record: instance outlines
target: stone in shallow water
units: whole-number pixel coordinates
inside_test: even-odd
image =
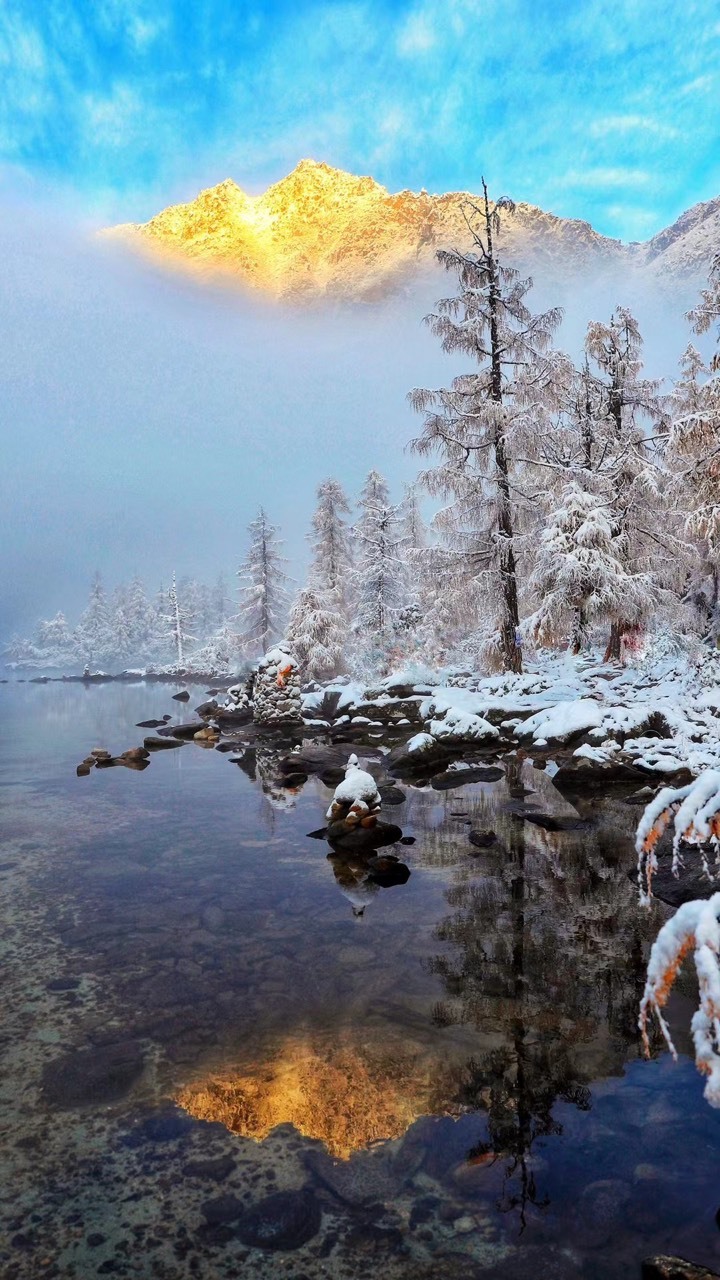
[[[317,1234],[321,1223],[321,1209],[312,1191],[308,1187],[298,1191],[277,1192],[263,1199],[246,1212],[239,1221],[236,1229],[238,1237],[245,1245],[267,1249],[292,1250],[304,1244]]]
[[[243,1203],[237,1196],[231,1193],[226,1193],[204,1203],[201,1207],[202,1214],[208,1224],[214,1226],[234,1221],[242,1215],[245,1211]]]
[[[41,1078],[45,1100],[53,1106],[67,1108],[114,1102],[123,1097],[141,1076],[144,1066],[142,1050],[136,1041],[128,1041],[70,1053],[46,1065]]]
[[[312,1149],[304,1153],[305,1164],[318,1180],[342,1201],[351,1205],[361,1205],[373,1201],[391,1199],[397,1192],[399,1184],[404,1180],[391,1171],[388,1161],[381,1155],[375,1155],[365,1152],[354,1154],[348,1161],[333,1158],[324,1150]]]
[[[186,1176],[218,1182],[224,1181],[236,1167],[236,1162],[232,1155],[228,1154],[212,1158],[191,1160],[183,1166],[182,1172]]]
[[[149,736],[144,739],[144,746],[150,751],[156,751],[177,748],[183,745],[181,741],[170,738],[161,738]]]
[[[471,766],[465,769],[448,770],[431,778],[431,787],[436,790],[448,790],[479,782],[492,782],[501,779],[504,775],[503,769],[496,766]]]
[[[712,1272],[702,1265],[698,1265],[681,1258],[663,1255],[659,1255],[644,1260],[642,1264],[642,1280],[719,1280],[717,1272]]]
[[[471,830],[468,834],[469,843],[479,848],[487,848],[491,847],[497,843],[497,836],[495,832],[491,830],[483,830],[477,831]]]
[[[145,1143],[157,1144],[175,1141],[186,1136],[193,1127],[193,1119],[179,1109],[168,1105],[159,1109],[142,1118],[127,1137],[125,1145],[136,1146]]]

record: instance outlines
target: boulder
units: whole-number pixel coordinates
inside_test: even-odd
[[[505,775],[503,769],[497,766],[470,766],[462,769],[451,769],[434,776],[431,780],[431,786],[437,790],[448,790],[479,782],[493,782],[500,779]]]
[[[628,782],[636,784],[647,780],[647,774],[631,764],[616,760],[601,762],[584,757],[573,756],[561,765],[553,777],[553,783],[559,790],[578,791],[604,789],[611,784],[619,782]]]
[[[481,830],[477,831],[471,830],[468,834],[468,838],[471,844],[478,848],[489,848],[498,844],[498,838],[495,832],[491,830]]]
[[[144,739],[144,746],[151,752],[176,748],[182,746],[183,742],[174,738],[149,736]]]
[[[702,1264],[696,1264],[684,1259],[667,1255],[657,1255],[643,1260],[641,1274],[643,1280],[720,1280],[718,1273],[711,1271]]]
[[[184,702],[189,701],[190,695],[188,691],[182,691],[172,696],[174,700],[182,701]]]
[[[173,726],[168,726],[158,731],[161,737],[167,736],[179,739],[190,740],[194,738],[198,732],[206,730],[207,726],[204,721],[200,720],[192,722],[187,722]]]
[[[321,1208],[316,1198],[309,1186],[298,1190],[280,1191],[265,1197],[241,1215],[237,1223],[236,1234],[243,1244],[249,1247],[284,1251],[296,1249],[305,1244],[317,1234],[321,1224]]]
[[[199,706],[194,709],[196,714],[204,718],[213,718],[219,709],[217,701],[213,699],[200,704]]]
[[[363,852],[395,843],[402,837],[402,830],[393,824],[380,822],[369,828],[358,825],[349,829],[344,821],[330,822],[326,830],[326,838],[332,846],[347,852]]]
[[[425,773],[452,758],[452,753],[428,733],[418,733],[407,741],[394,747],[386,758],[387,770],[392,774]]]
[[[112,1044],[83,1049],[66,1054],[46,1065],[41,1076],[44,1099],[52,1106],[66,1108],[112,1103],[125,1096],[141,1076],[144,1068],[143,1054],[138,1041],[128,1040]]]

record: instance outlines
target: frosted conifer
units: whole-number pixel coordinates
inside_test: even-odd
[[[446,352],[460,352],[472,359],[476,368],[455,378],[449,387],[437,390],[417,389],[410,393],[411,405],[426,418],[423,433],[411,446],[418,454],[439,456],[439,463],[420,477],[430,494],[452,499],[434,523],[462,567],[454,589],[463,595],[465,612],[490,619],[490,643],[505,669],[521,672],[522,662],[518,643],[519,605],[517,533],[519,520],[516,452],[531,449],[541,427],[543,402],[552,400],[556,381],[553,362],[548,356],[553,334],[562,317],[558,309],[534,316],[523,301],[533,282],[520,280],[516,272],[500,264],[495,245],[502,210],[513,210],[512,202],[502,199],[491,208],[484,181],[482,207],[470,206],[467,218],[473,241],[473,251],[442,250],[436,255],[443,266],[458,277],[458,294],[441,301],[426,321]]]
[[[269,521],[262,507],[248,528],[251,540],[247,557],[238,571],[238,576],[244,584],[239,591],[240,605],[238,617],[238,628],[242,643],[252,657],[257,657],[265,653],[282,634],[288,601],[287,576],[284,570],[286,562],[280,552],[281,543],[276,536],[278,530]]]

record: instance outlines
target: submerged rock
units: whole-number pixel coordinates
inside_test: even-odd
[[[236,1167],[236,1161],[230,1153],[213,1158],[191,1160],[182,1167],[183,1176],[218,1182],[224,1181]]]
[[[276,1250],[294,1250],[306,1243],[316,1235],[321,1225],[321,1208],[311,1188],[306,1187],[298,1191],[282,1191],[269,1195],[243,1214],[237,1224],[236,1235],[246,1246]]]
[[[245,1209],[243,1202],[233,1193],[226,1193],[203,1203],[201,1207],[201,1211],[207,1223],[212,1226],[224,1224],[235,1221],[244,1213]]]
[[[483,830],[477,831],[471,830],[468,834],[468,838],[471,844],[479,848],[490,848],[498,843],[498,838],[495,832],[491,830]]]
[[[46,1065],[42,1075],[42,1086],[45,1100],[53,1106],[60,1108],[70,1108],[94,1104],[104,1104],[114,1102],[125,1096],[141,1076],[144,1068],[144,1057],[138,1041],[129,1040],[114,1044],[72,1052]]]
[[[144,739],[144,745],[150,752],[175,748],[183,746],[183,741],[167,737],[162,738],[149,736]]]
[[[711,1271],[702,1264],[695,1264],[682,1258],[665,1255],[657,1255],[642,1261],[642,1280],[720,1280],[718,1273]]]
[[[381,1152],[377,1154],[366,1152],[355,1153],[347,1160],[335,1159],[324,1150],[312,1148],[304,1153],[304,1162],[317,1179],[340,1200],[349,1205],[360,1205],[374,1201],[391,1199],[397,1193],[400,1180],[394,1173],[386,1156]]]

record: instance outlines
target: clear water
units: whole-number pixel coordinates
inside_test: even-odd
[[[185,1276],[398,1277],[639,1277],[643,1257],[674,1252],[719,1270],[720,1116],[702,1101],[702,1082],[688,1058],[641,1060],[635,1026],[645,947],[661,916],[642,918],[628,874],[636,810],[614,795],[580,807],[586,827],[552,834],[507,812],[530,789],[534,807],[558,806],[551,780],[525,763],[499,781],[442,791],[404,786],[406,801],[385,811],[415,842],[392,849],[411,870],[406,884],[378,888],[362,860],[330,858],[327,845],[307,834],[321,826],[331,791],[314,777],[296,793],[279,785],[276,761],[287,749],[258,748],[254,779],[226,755],[194,744],[157,754],[144,772],[115,768],[77,778],[74,766],[96,745],[118,752],[143,740],[136,721],[187,710],[171,700],[172,687],[2,684],[0,778],[4,843],[0,859],[2,998],[0,1101],[3,1277]],[[281,1230],[287,1197],[268,1206],[270,1248],[249,1243],[243,1216],[267,1196],[306,1186],[313,1191],[304,1221]],[[680,1045],[692,1005],[691,979],[672,1010]],[[470,828],[495,830],[498,844],[479,850],[467,841]]]

